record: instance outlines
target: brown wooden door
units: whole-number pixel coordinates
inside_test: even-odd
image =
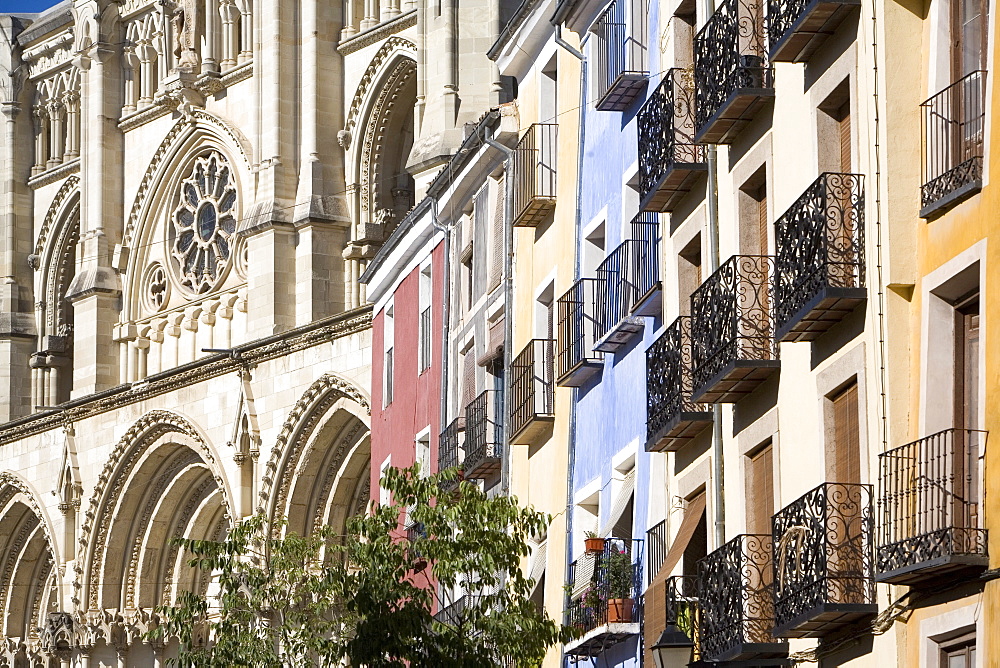
[[[834,442],[830,469],[830,482],[857,484],[861,482],[860,427],[859,419],[858,388],[857,382],[855,381],[832,398],[834,433]]]
[[[746,480],[747,514],[747,533],[754,534],[771,534],[771,519],[774,512],[773,453],[772,444],[768,443],[747,458],[745,475]]]

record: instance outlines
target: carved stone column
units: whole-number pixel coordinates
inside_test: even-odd
[[[66,144],[65,159],[79,158],[80,144],[80,96],[78,92],[74,91],[67,91],[63,97],[63,101],[66,111]]]
[[[378,24],[379,20],[379,0],[364,0],[365,12],[365,16],[361,23],[361,30],[366,30]]]
[[[136,47],[129,46],[123,51],[124,77],[124,96],[123,113],[127,114],[135,111],[137,107],[139,94],[139,85],[136,81],[140,79],[140,61],[136,53]]]
[[[48,117],[47,110],[44,105],[39,104],[33,107],[32,112],[35,128],[35,155],[34,164],[32,168],[32,176],[43,172],[46,168],[46,160],[48,152]]]
[[[60,102],[53,100],[48,104],[48,109],[50,120],[50,142],[49,159],[47,162],[47,167],[55,167],[62,163],[64,144],[63,125],[64,127],[64,108]]]
[[[219,73],[218,57],[219,37],[218,33],[220,17],[216,0],[205,0],[204,25],[204,46],[201,61],[201,73],[206,74]]]
[[[221,0],[219,10],[222,21],[222,55],[220,64],[223,71],[235,66],[237,62],[237,51],[239,47],[237,43],[237,23],[239,19],[239,12],[232,0]]]

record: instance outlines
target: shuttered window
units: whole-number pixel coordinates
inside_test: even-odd
[[[768,227],[767,204],[766,184],[762,184],[757,194],[758,241],[759,239],[758,253],[765,256],[768,252]]]
[[[490,246],[489,281],[488,289],[491,291],[499,286],[502,279],[504,260],[504,213],[505,191],[505,178],[501,175],[494,183],[494,203],[491,223]]]
[[[831,482],[846,483],[861,483],[860,433],[858,395],[858,386],[856,380],[832,398],[834,430],[834,457]]]
[[[476,369],[475,350],[475,345],[472,345],[464,355],[463,360],[462,395],[461,409],[468,405],[476,396],[476,382],[475,373]]]
[[[840,171],[844,173],[851,173],[852,167],[851,142],[851,125],[850,104],[849,100],[841,106],[837,113],[836,119],[838,126],[838,131],[840,142]]]
[[[771,534],[771,518],[774,512],[773,453],[772,444],[768,443],[754,453],[748,456],[745,473],[746,481],[747,513],[747,533],[754,534]]]

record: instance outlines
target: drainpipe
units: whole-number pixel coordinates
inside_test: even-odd
[[[583,148],[585,144],[585,128],[583,108],[586,103],[587,78],[588,74],[588,62],[583,53],[565,41],[561,35],[561,21],[557,14],[550,21],[554,27],[554,42],[581,61],[580,87],[579,128],[576,179],[576,207],[574,225],[574,281],[580,279],[581,269],[580,240],[579,235],[582,213],[582,177],[584,157]],[[566,522],[565,563],[565,584],[569,584],[570,567],[572,560],[573,513],[574,477],[576,458],[577,402],[579,395],[579,388],[573,388],[568,437]],[[564,610],[569,610],[568,599],[564,604]]]
[[[441,363],[440,392],[441,400],[439,410],[439,434],[447,425],[449,399],[448,392],[448,378],[450,339],[449,332],[451,294],[450,253],[452,230],[452,225],[443,225],[438,218],[438,202],[437,198],[431,198],[431,220],[433,227],[443,232],[445,237],[444,241],[443,282],[444,286],[443,305],[443,333],[441,343]]]
[[[505,156],[504,233],[504,370],[503,427],[504,455],[501,466],[501,493],[505,496],[509,496],[511,459],[510,436],[510,425],[508,405],[509,399],[507,389],[509,380],[506,372],[510,367],[512,361],[513,279],[513,258],[514,254],[512,221],[513,213],[513,150],[498,142],[491,136],[485,135],[484,139],[487,144],[501,152]],[[497,128],[503,123],[502,111]]]
[[[712,461],[712,481],[715,549],[724,544],[726,540],[725,524],[723,443],[721,406],[717,404],[713,408]],[[706,152],[707,172],[707,186],[706,184],[709,274],[714,273],[720,266],[718,200],[718,163],[717,146],[708,144]],[[699,29],[704,26],[715,10],[714,0],[699,0],[697,8]]]

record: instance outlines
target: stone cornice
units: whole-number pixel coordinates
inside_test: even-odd
[[[368,30],[343,41],[336,49],[343,55],[348,55],[380,41],[392,35],[414,26],[417,24],[416,8],[398,16],[391,20],[382,23]]]
[[[167,393],[184,387],[319,345],[331,340],[365,331],[371,327],[372,315],[371,306],[364,306],[293,330],[235,347],[233,355],[221,353],[151,376],[142,381],[123,385],[92,395],[68,402],[58,409],[19,419],[0,426],[0,445],[58,428],[69,422],[78,421]]]
[[[48,185],[80,171],[80,158],[76,157],[71,160],[67,161],[56,167],[47,170],[29,179],[27,183],[32,189],[36,189]]]

